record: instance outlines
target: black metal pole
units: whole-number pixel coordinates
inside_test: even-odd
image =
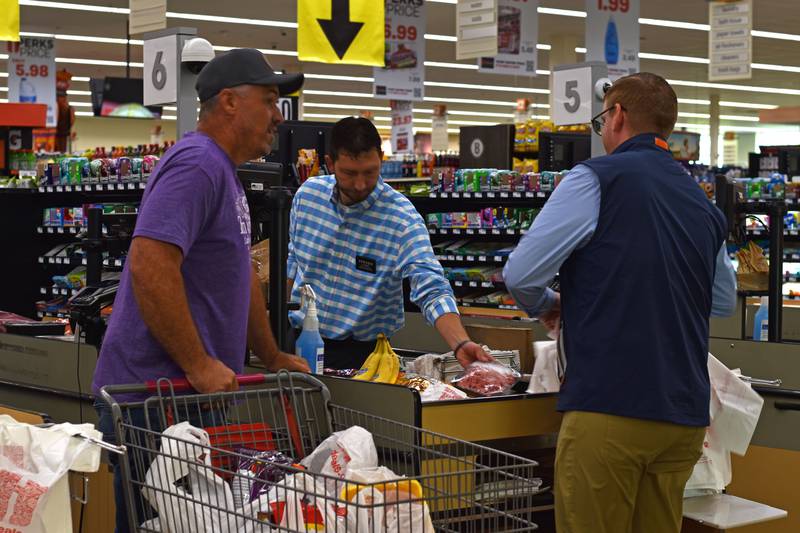
[[[269,291],[269,309],[271,326],[278,345],[282,351],[290,351],[294,348],[289,345],[288,331],[287,278],[287,265],[289,234],[289,218],[293,194],[289,189],[284,187],[271,188],[266,192],[268,208],[270,212],[270,268]]]
[[[87,238],[84,242],[84,249],[86,252],[87,266],[86,285],[96,285],[100,283],[102,271],[102,254],[100,245],[102,238],[102,216],[103,210],[99,208],[90,208],[88,214],[88,219]]]
[[[768,308],[768,342],[782,342],[782,321],[783,299],[782,291],[783,285],[783,242],[784,222],[783,218],[786,211],[786,205],[782,202],[771,202],[768,209],[770,229],[769,258],[769,278],[768,293],[769,297]]]

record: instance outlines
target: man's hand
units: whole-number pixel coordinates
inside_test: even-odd
[[[277,372],[281,370],[295,371],[299,372],[310,373],[311,371],[307,362],[304,358],[283,352],[279,352],[271,361],[268,368],[271,372]]]
[[[190,372],[186,372],[186,378],[195,390],[200,393],[212,393],[228,391],[234,391],[238,389],[238,384],[235,373],[223,363],[209,356],[205,359]]]
[[[549,332],[554,332],[557,336],[560,328],[561,315],[560,294],[555,292],[555,298],[553,306],[547,311],[538,316],[538,320],[547,328]]]
[[[481,346],[474,342],[470,341],[460,347],[456,356],[457,359],[462,366],[466,368],[470,364],[476,361],[487,362],[495,362],[495,359],[484,350]]]

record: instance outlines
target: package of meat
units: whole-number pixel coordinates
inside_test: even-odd
[[[465,368],[465,370],[453,378],[451,383],[461,389],[482,396],[487,396],[507,394],[521,377],[520,373],[509,367],[499,363],[488,363],[476,361]]]

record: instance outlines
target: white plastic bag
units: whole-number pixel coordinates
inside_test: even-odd
[[[166,428],[163,433],[160,452],[146,473],[142,495],[158,513],[162,533],[202,533],[239,532],[239,523],[228,511],[234,509],[233,497],[229,485],[220,477],[215,475],[210,468],[209,437],[205,431],[192,426],[187,421]],[[176,482],[188,477],[189,488],[188,492]]]
[[[59,533],[72,530],[72,522],[67,471],[93,472],[98,470],[100,461],[100,448],[82,439],[74,438],[77,433],[102,440],[102,434],[90,424],[60,424],[46,429],[19,423],[9,416],[0,414],[0,513],[0,530],[18,533]]]
[[[533,371],[527,392],[530,393],[546,393],[559,392],[560,388],[560,381],[558,373],[558,354],[557,343],[554,339],[553,341],[540,341],[534,342],[534,356],[535,358]]]
[[[301,461],[301,465],[313,473],[336,477],[343,480],[349,478],[349,472],[354,469],[373,468],[378,466],[378,454],[372,436],[368,431],[359,426],[353,426],[345,430],[334,433],[326,439],[309,455]],[[335,491],[337,483],[329,479],[327,488],[329,492]]]

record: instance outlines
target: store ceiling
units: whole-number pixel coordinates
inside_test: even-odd
[[[656,19],[641,25],[641,70],[654,72],[682,84],[674,86],[681,100],[679,123],[707,124],[708,105],[686,100],[707,101],[715,91],[723,102],[753,104],[757,106],[722,106],[723,127],[754,128],[759,106],[800,104],[800,2],[783,0],[755,0],[754,30],[787,35],[753,38],[754,62],[753,79],[727,83],[735,88],[694,86],[707,81],[707,65],[677,58],[656,60],[651,54],[705,58],[708,54],[708,31],[660,25],[667,21],[707,25],[707,3],[699,0],[642,0],[641,19]],[[308,73],[305,114],[342,116],[373,107],[376,117],[388,117],[388,102],[351,94],[371,94],[371,82],[326,79],[311,76],[372,77],[372,68],[297,62],[296,53],[296,29],[275,27],[258,21],[296,22],[296,0],[235,0],[223,3],[206,0],[168,0],[168,12],[188,17],[168,17],[168,26],[191,26],[216,46],[251,47],[276,51],[267,55],[274,67]],[[22,32],[122,39],[119,44],[90,41],[82,37],[73,40],[59,39],[56,56],[72,61],[60,64],[78,77],[125,75],[126,45],[127,14],[113,11],[128,6],[127,0],[76,0],[72,3],[20,0]],[[426,96],[433,99],[464,99],[476,102],[451,102],[447,109],[460,114],[450,116],[451,127],[458,127],[458,121],[498,122],[511,120],[516,97],[528,97],[537,104],[547,104],[547,95],[528,92],[525,88],[548,89],[548,75],[529,78],[482,74],[462,68],[427,66],[426,81],[470,84],[484,87],[479,89],[426,86]],[[541,7],[572,11],[566,15],[539,14],[540,43],[549,44],[561,36],[572,35],[582,47],[585,19],[575,15],[586,7],[584,0],[541,0]],[[455,0],[428,1],[428,34],[450,36],[455,35]],[[427,62],[475,64],[471,61],[456,62],[454,42],[427,39]],[[85,81],[75,81],[71,101],[86,106],[88,85]],[[256,19],[255,23],[191,20],[193,15]],[[540,70],[550,70],[549,51],[539,50]],[[142,62],[142,46],[130,46],[131,62]],[[424,113],[436,100],[417,104],[419,119],[431,118]],[[63,9],[69,6],[100,6],[102,10]],[[115,65],[91,65],[88,60],[122,62]],[[516,87],[520,90],[493,90],[492,86]],[[141,77],[141,68],[131,68],[131,75]],[[734,90],[745,85],[757,90]],[[546,115],[548,110],[542,107],[536,113]],[[5,71],[5,61],[0,61],[0,71]],[[334,120],[330,117],[313,117],[322,120]],[[583,60],[583,54],[576,54],[576,60]]]

